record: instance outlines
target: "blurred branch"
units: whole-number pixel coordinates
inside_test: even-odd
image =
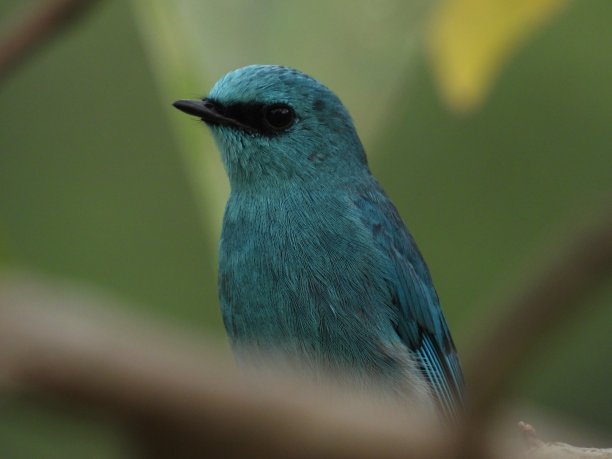
[[[143,321],[120,319],[108,312],[119,308],[84,295],[75,295],[29,282],[4,281],[0,280],[0,389],[44,400],[51,399],[69,403],[79,402],[96,412],[95,407],[109,413],[137,434],[145,458],[212,457],[239,458],[377,458],[452,458],[451,437],[432,438],[440,429],[431,428],[423,416],[418,419],[353,398],[340,388],[320,391],[279,374],[248,384],[234,369],[205,350],[205,342],[192,342],[147,328]]]
[[[422,413],[408,413],[402,407],[383,405],[336,386],[314,388],[297,379],[272,371],[256,381],[247,382],[233,367],[217,358],[200,339],[196,342],[148,327],[144,322],[121,318],[111,311],[118,309],[116,304],[74,290],[54,288],[14,277],[0,277],[0,390],[5,393],[27,395],[36,399],[85,404],[93,413],[103,409],[131,432],[139,449],[140,457],[165,459],[198,457],[307,458],[314,457],[364,459],[406,458],[431,459],[473,458],[508,459],[519,457],[499,446],[489,450],[490,425],[483,423],[453,432]],[[528,458],[546,458],[545,452],[563,450],[566,458],[610,458],[608,450],[585,450],[560,444],[536,443],[533,431]],[[470,435],[470,442],[460,439],[463,434]]]
[[[466,366],[470,391],[472,416],[486,420],[501,397],[526,356],[543,337],[580,310],[589,297],[596,293],[603,284],[612,277],[612,209],[607,209],[601,221],[576,236],[572,242],[549,265],[515,296],[500,306],[499,310],[506,312],[497,325],[493,326],[476,349]]]
[[[7,30],[0,41],[0,81],[4,78],[22,62],[33,55],[43,44],[49,41],[60,32],[71,25],[87,11],[97,0],[55,0],[42,3],[34,8],[21,20],[10,18],[10,25],[5,24],[2,28]]]

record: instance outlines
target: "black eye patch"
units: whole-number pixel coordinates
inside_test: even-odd
[[[254,103],[238,103],[222,104],[213,100],[217,112],[225,117],[237,121],[236,127],[241,130],[241,125],[249,129],[242,129],[269,137],[277,136],[291,127],[294,123],[296,118],[295,111],[289,105],[280,103],[269,104],[253,102]]]

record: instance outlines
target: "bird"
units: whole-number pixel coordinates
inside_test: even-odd
[[[211,130],[232,188],[224,212],[218,264],[218,291],[224,325],[238,362],[259,360],[268,355],[279,355],[312,371],[336,371],[357,381],[356,386],[381,387],[411,405],[424,406],[445,417],[456,417],[463,407],[464,383],[460,362],[427,265],[397,210],[370,171],[363,146],[348,111],[338,97],[322,83],[296,69],[275,65],[250,65],[225,73],[202,99],[181,99],[173,103],[175,108],[201,119]]]

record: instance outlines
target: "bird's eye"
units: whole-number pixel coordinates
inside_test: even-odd
[[[265,107],[264,111],[264,120],[273,130],[283,130],[289,128],[293,123],[295,119],[295,112],[290,106],[283,104],[276,104]]]

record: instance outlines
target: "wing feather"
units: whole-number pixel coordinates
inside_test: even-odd
[[[362,223],[372,226],[375,242],[390,262],[392,276],[389,280],[392,307],[398,308],[398,322],[395,326],[397,333],[405,344],[416,356],[422,372],[443,412],[450,417],[455,417],[463,403],[464,380],[456,350],[447,325],[428,269],[414,241],[406,228],[394,206],[379,187],[375,186],[361,191],[355,203],[361,214]]]

